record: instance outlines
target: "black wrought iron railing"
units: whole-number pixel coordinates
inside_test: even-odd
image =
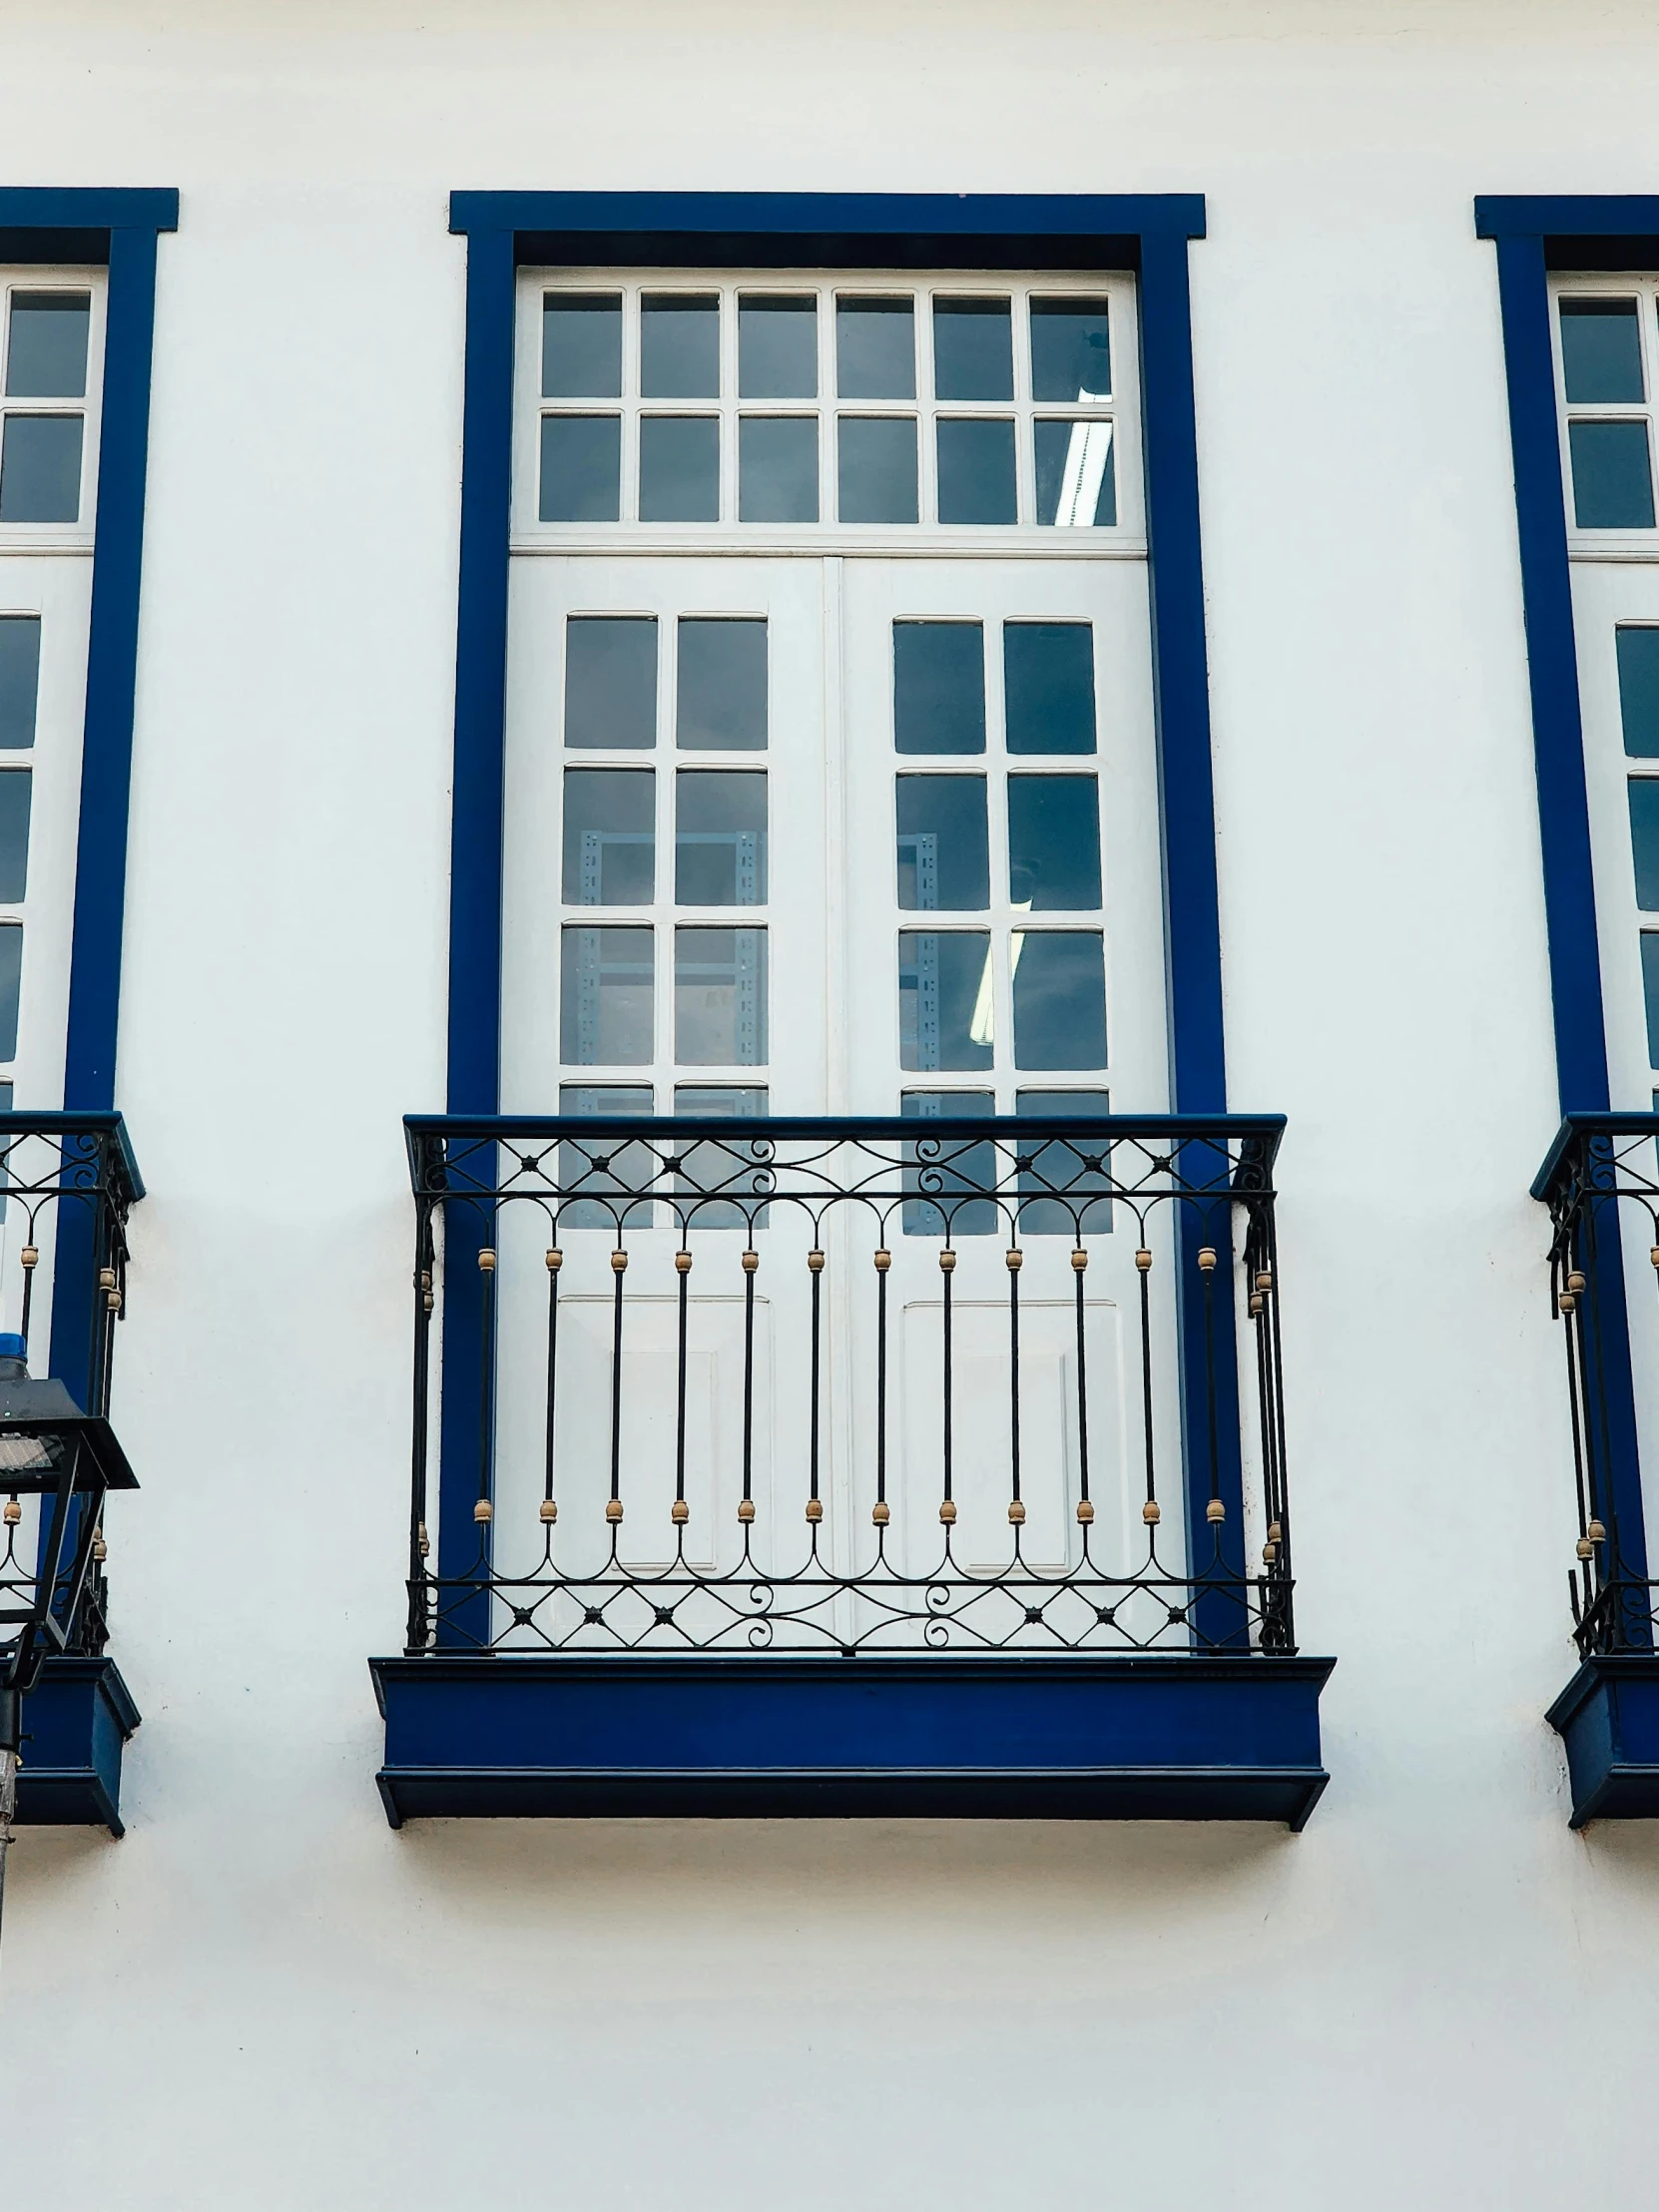
[[[406,1128],[416,1214],[408,1652],[675,1652],[755,1649],[1293,1653],[1295,1646],[1273,1176],[1281,1119],[1228,1117],[936,1120],[409,1119]]]
[[[61,1379],[83,1412],[108,1416],[117,1331],[126,1306],[129,1214],[145,1191],[121,1115],[115,1112],[65,1113],[0,1112],[0,1335],[22,1341],[5,1349],[26,1359],[30,1376]],[[34,1501],[6,1495],[5,1474],[0,1467],[0,1610],[27,1603],[35,1588],[40,1530]],[[100,1527],[91,1566],[67,1625],[66,1650],[73,1655],[99,1655],[108,1643],[107,1543]]]

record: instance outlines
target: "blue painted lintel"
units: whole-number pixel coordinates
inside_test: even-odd
[[[385,1658],[369,1662],[386,1729],[385,1763],[376,1779],[391,1826],[419,1817],[561,1816],[1081,1818],[1265,1821],[1301,1828],[1329,1779],[1321,1763],[1318,1700],[1334,1659],[1063,1654],[833,1656],[742,1653]]]
[[[19,1825],[102,1825],[118,1838],[125,1832],[118,1812],[123,1747],[140,1723],[140,1714],[114,1661],[106,1657],[59,1657],[48,1661],[38,1686],[23,1701],[24,1743],[18,1790]]]
[[[1571,1825],[1578,1829],[1593,1820],[1659,1818],[1659,1654],[1645,1652],[1587,1658],[1545,1716],[1564,1741],[1567,1753],[1572,1799]]]

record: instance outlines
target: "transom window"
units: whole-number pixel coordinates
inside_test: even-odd
[[[766,275],[720,281],[674,274],[525,278],[519,380],[538,394],[520,449],[518,527],[563,532],[693,525],[783,529],[1104,532],[1138,521],[1138,502],[1124,494],[1122,440],[1132,433],[1133,291],[1122,278],[987,279]]]
[[[1555,336],[1559,395],[1563,414],[1570,526],[1580,532],[1649,531],[1655,527],[1653,405],[1659,369],[1659,279],[1648,277],[1572,278],[1555,289]]]

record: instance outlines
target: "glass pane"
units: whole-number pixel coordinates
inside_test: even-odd
[[[622,392],[622,297],[616,293],[554,293],[544,294],[542,342],[542,392],[545,397],[619,397]]]
[[[618,1146],[614,1138],[562,1143],[558,1170],[563,1187],[594,1194],[565,1201],[557,1216],[557,1229],[604,1228],[614,1233],[619,1226],[650,1227],[654,1212],[648,1200],[620,1210],[606,1199],[650,1186],[655,1174],[655,1158],[648,1145],[628,1143]],[[560,1086],[561,1115],[602,1118],[649,1118],[653,1111],[653,1092],[650,1086]],[[595,1163],[602,1159],[607,1163],[602,1170]]]
[[[1645,931],[1641,937],[1642,968],[1647,1032],[1650,1055],[1650,1067],[1659,1067],[1659,933]]]
[[[9,396],[44,397],[80,397],[86,393],[91,300],[88,293],[19,292],[12,294],[7,355],[6,390]]]
[[[567,904],[594,905],[649,904],[654,894],[655,777],[650,770],[567,770],[564,780],[563,855],[563,897]]]
[[[1615,634],[1624,750],[1629,757],[1659,758],[1659,628],[1618,627]]]
[[[870,399],[912,399],[916,392],[913,300],[907,297],[840,297],[836,301],[836,387],[841,398]]]
[[[676,1196],[695,1198],[699,1193],[730,1193],[682,1209],[687,1227],[761,1229],[767,1225],[768,1209],[763,1205],[746,1207],[740,1200],[763,1193],[774,1174],[769,1165],[755,1161],[751,1146],[738,1131],[728,1141],[686,1145],[681,1154],[682,1169],[675,1182]],[[769,1114],[769,1091],[764,1087],[676,1086],[673,1107],[677,1116],[718,1120],[756,1120]]]
[[[907,910],[977,910],[989,906],[986,783],[984,777],[900,775],[896,781],[898,906]]]
[[[6,416],[0,452],[0,522],[31,523],[74,523],[79,519],[83,419],[78,415],[13,415]]]
[[[739,394],[745,398],[812,398],[818,395],[818,329],[816,297],[745,295],[739,300]]]
[[[984,1069],[992,1065],[994,1025],[988,931],[920,932],[902,931],[898,937],[900,1064],[905,1070]]]
[[[935,299],[933,308],[934,394],[945,400],[994,401],[1013,398],[1012,342],[1010,305],[1007,299]]]
[[[653,1057],[653,931],[647,926],[565,925],[562,936],[561,1058],[571,1065],[648,1065]]]
[[[38,615],[0,616],[0,749],[30,748],[35,742],[41,626]]]
[[[916,523],[918,516],[916,421],[912,417],[839,417],[837,425],[838,479],[838,519],[844,523]]]
[[[719,423],[716,417],[643,417],[640,424],[640,467],[639,518],[643,521],[714,521],[719,519]]]
[[[1106,298],[1034,299],[1030,303],[1031,333],[1032,397],[1038,401],[1077,403],[1109,397],[1111,384],[1108,303]]]
[[[1111,526],[1117,523],[1113,423],[1109,421],[1065,421],[1039,420],[1033,423],[1037,520],[1042,524],[1061,527]]]
[[[1643,912],[1659,912],[1659,778],[1634,778],[1629,781],[1629,808],[1637,905]]]
[[[1079,1069],[1103,1066],[1106,1060],[1106,1025],[1102,937],[1093,931],[1014,932],[1011,943],[1015,1067],[1039,1069]]]
[[[819,520],[819,430],[817,417],[742,417],[739,426],[739,513],[741,521],[799,523]]]
[[[16,1059],[23,936],[21,923],[0,924],[0,1062],[10,1062]]]
[[[995,1145],[956,1138],[922,1137],[905,1144],[902,1189],[932,1194],[931,1199],[906,1200],[902,1207],[902,1234],[941,1237],[995,1234],[998,1226],[998,1211],[994,1198],[965,1195],[995,1191],[998,1169]],[[963,1089],[949,1092],[905,1092],[900,1100],[903,1119],[989,1118],[994,1112],[994,1093]]]
[[[0,775],[0,904],[18,904],[25,898],[31,806],[32,774],[27,770],[11,770]]]
[[[541,521],[616,521],[620,518],[621,420],[616,415],[552,415],[542,417],[538,515]]]
[[[938,472],[938,520],[941,525],[999,525],[1017,522],[1014,464],[1014,426],[1011,420],[941,418],[936,425]]]
[[[986,750],[983,632],[981,624],[961,622],[895,621],[893,625],[894,706],[895,750],[901,754],[978,755]]]
[[[1096,745],[1092,627],[1086,623],[1008,623],[1003,630],[1006,747],[1010,754],[1093,755]]]
[[[1576,525],[1582,528],[1650,528],[1655,521],[1649,465],[1647,425],[1642,421],[1573,420],[1568,425]]]
[[[1110,1154],[1108,1145],[1088,1138],[1075,1143],[1059,1138],[1022,1141],[1021,1154],[1031,1162],[1018,1176],[1020,1193],[1053,1193],[1028,1199],[1019,1208],[1020,1235],[1061,1235],[1074,1239],[1079,1234],[1108,1234],[1112,1228],[1111,1197],[1091,1197],[1092,1193],[1110,1190]],[[1109,1114],[1109,1094],[1102,1090],[1055,1091],[1022,1089],[1017,1095],[1016,1113],[1035,1119],[1093,1118]]]
[[[1641,402],[1644,390],[1637,302],[1633,299],[1591,299],[1564,296],[1560,302],[1560,328],[1566,398],[1570,402]]]
[[[646,294],[642,298],[641,327],[641,392],[646,397],[719,397],[720,385],[718,295]]]
[[[763,771],[682,771],[677,778],[676,864],[676,899],[681,904],[699,906],[752,906],[767,902],[767,777]]]
[[[764,1065],[768,1056],[767,992],[767,931],[763,928],[682,927],[675,931],[675,1058],[682,1065]]]
[[[678,625],[677,743],[679,750],[764,750],[768,742],[768,682],[767,625],[764,619],[684,618]]]
[[[573,748],[650,749],[656,744],[657,624],[655,617],[570,616],[567,622],[564,743]]]
[[[1101,875],[1097,784],[1093,776],[1014,776],[1007,781],[1011,903],[1034,910],[1087,911],[1101,906]]]

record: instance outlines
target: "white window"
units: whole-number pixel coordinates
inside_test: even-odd
[[[105,285],[103,271],[0,270],[0,1083],[3,1102],[34,1108],[61,1104],[91,596]]]

